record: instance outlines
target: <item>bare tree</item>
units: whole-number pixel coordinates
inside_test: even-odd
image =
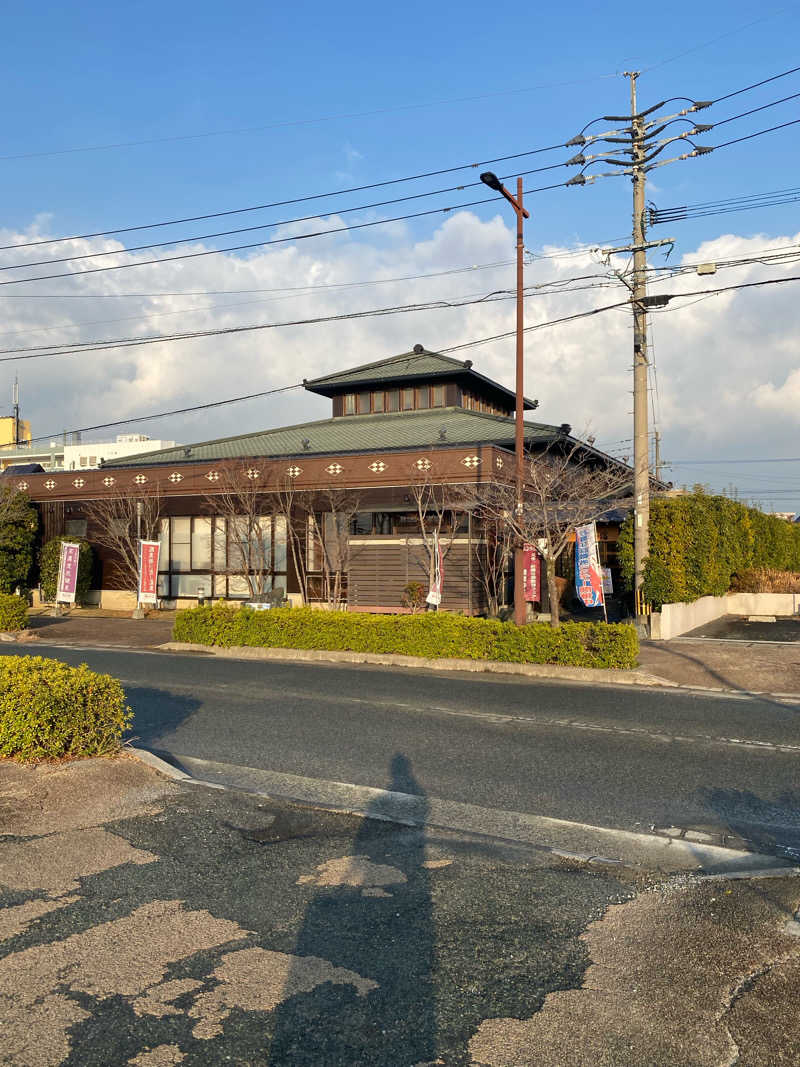
[[[156,485],[138,492],[136,496],[129,496],[120,492],[92,501],[85,508],[92,542],[109,552],[111,556],[112,575],[121,588],[134,593],[138,591],[139,571],[139,540],[159,540],[163,500],[159,487]]]
[[[474,539],[473,554],[478,578],[485,598],[488,614],[495,618],[506,604],[506,581],[514,545],[514,531],[504,517],[505,487],[503,483],[490,482],[461,487],[460,500],[462,509],[471,514]]]
[[[252,472],[256,469],[246,463],[243,467],[227,468],[213,491],[206,494],[203,499],[207,510],[225,521],[224,530],[218,531],[215,555],[215,572],[228,574],[246,582],[251,600],[260,600],[271,591],[273,570],[273,512],[275,508],[275,498],[261,486]]]
[[[614,507],[622,505],[629,496],[632,474],[628,467],[606,459],[589,450],[581,442],[567,439],[566,443],[559,442],[532,456],[527,466],[522,511],[517,511],[515,486],[496,483],[487,497],[485,508],[495,521],[503,521],[518,539],[536,546],[544,561],[551,612],[551,626],[559,626],[559,603],[556,576],[556,562],[571,540],[577,527],[593,522]]]
[[[463,495],[455,488],[448,485],[435,484],[428,478],[415,480],[411,486],[411,494],[415,503],[423,547],[425,551],[425,564],[427,572],[428,589],[433,585],[437,563],[437,545],[444,561],[451,550],[458,525],[458,514],[463,512]]]
[[[318,493],[303,497],[303,506],[307,515],[307,538],[311,539],[320,556],[323,598],[331,608],[341,609],[347,602],[347,581],[350,559],[350,530],[352,521],[359,509],[361,497],[360,493],[329,485]]]

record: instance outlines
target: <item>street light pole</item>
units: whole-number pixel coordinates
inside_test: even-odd
[[[524,471],[524,397],[523,392],[524,370],[524,259],[523,220],[531,217],[523,205],[523,182],[521,176],[517,180],[517,194],[515,198],[492,172],[483,172],[479,179],[490,188],[499,193],[510,203],[515,212],[517,221],[517,239],[516,243],[517,261],[516,326],[516,396],[515,427],[516,493],[515,508],[517,516],[521,515],[523,507]],[[514,619],[518,626],[526,623],[526,608],[524,590],[524,561],[523,546],[519,536],[516,540],[514,556]]]

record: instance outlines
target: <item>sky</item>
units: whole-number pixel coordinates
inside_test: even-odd
[[[526,195],[526,324],[526,393],[541,402],[535,417],[588,434],[617,456],[631,454],[631,316],[625,306],[550,326],[551,321],[626,300],[625,255],[605,259],[599,250],[630,242],[631,186],[625,176],[603,177],[581,188],[561,184],[578,172],[564,143],[577,134],[615,130],[630,106],[627,70],[639,70],[639,107],[667,117],[698,100],[717,101],[690,118],[716,127],[691,140],[713,146],[800,118],[800,93],[800,71],[741,93],[737,91],[797,66],[800,3],[755,8],[742,2],[660,6],[577,4],[514,12],[469,2],[384,8],[356,2],[333,7],[312,1],[303,5],[168,3],[20,5],[4,14],[5,92],[0,245],[0,267],[0,399],[19,376],[22,410],[38,436],[294,385],[323,373],[407,351],[417,342],[439,351],[514,330],[514,218],[509,206],[476,181],[484,166],[509,181],[525,173]],[[770,510],[800,510],[800,283],[789,281],[703,297],[704,290],[800,276],[800,198],[783,204],[654,224],[647,236],[675,244],[650,250],[651,290],[677,296],[651,320],[651,428],[659,431],[667,479],[730,488]],[[646,196],[659,210],[797,188],[799,124],[652,170]],[[97,439],[135,430],[187,442],[328,416],[329,402],[292,389],[234,405],[86,434]],[[53,357],[44,346],[267,325],[275,327]],[[512,337],[453,352],[513,387]],[[309,324],[275,325],[438,301],[462,304]],[[121,233],[112,231],[222,212],[235,214]],[[699,262],[718,262],[715,275],[696,275]],[[692,149],[681,140],[658,159]],[[381,182],[394,183],[333,196],[328,194]],[[239,209],[318,196],[245,213]],[[782,259],[752,262],[766,248]],[[586,175],[618,169],[595,163]],[[682,120],[662,136],[692,128]]]

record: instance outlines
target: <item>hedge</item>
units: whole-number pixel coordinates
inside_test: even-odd
[[[22,597],[14,595],[0,593],[0,631],[6,632],[23,630],[27,624],[27,603]]]
[[[737,501],[696,491],[687,495],[651,501],[649,530],[650,552],[645,562],[643,588],[645,599],[657,609],[666,603],[693,601],[705,595],[722,595],[730,589],[733,577],[751,568],[768,568],[780,571],[800,571],[800,526],[748,507]],[[633,578],[633,521],[630,515],[620,531],[620,560],[623,578],[630,589]]]
[[[26,494],[5,487],[0,494],[0,513],[3,517],[0,521],[0,592],[12,593],[17,586],[27,587],[34,562],[34,548],[38,534],[39,522],[38,512]]]
[[[638,640],[634,627],[620,624],[566,622],[556,629],[540,622],[521,627],[494,619],[482,619],[439,613],[416,615],[380,615],[285,608],[262,611],[232,607],[220,603],[177,613],[173,637],[177,641],[224,647],[241,646],[348,651],[419,656],[429,658],[456,658],[524,663],[549,663],[584,667],[629,669],[637,666]]]
[[[66,536],[53,538],[43,546],[40,555],[40,576],[43,598],[46,602],[53,602],[56,596],[60,558],[61,542],[76,543],[80,544],[76,593],[76,603],[80,604],[85,600],[91,586],[93,559],[93,550],[88,542],[79,538]]]
[[[25,762],[102,755],[117,750],[122,734],[132,720],[132,712],[125,702],[125,694],[119,682],[110,676],[93,672],[85,664],[75,667],[43,657],[10,656],[0,658],[0,755]]]

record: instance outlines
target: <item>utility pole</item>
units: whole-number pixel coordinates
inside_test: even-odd
[[[649,549],[649,477],[647,324],[645,303],[647,292],[645,232],[645,131],[642,117],[638,114],[636,84],[639,72],[624,72],[630,79],[631,101],[631,132],[633,207],[633,225],[632,240],[634,260],[632,302],[634,322],[633,355],[634,471],[634,537],[635,609],[637,617],[643,614],[644,603],[642,593],[644,563]]]
[[[19,407],[19,393],[18,378],[15,377],[13,389],[13,445],[18,449],[20,442],[20,430]]]

